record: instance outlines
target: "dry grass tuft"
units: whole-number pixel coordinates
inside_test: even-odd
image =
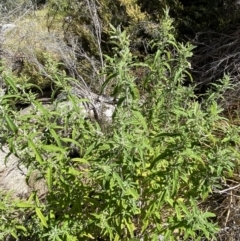
[[[239,185],[240,178],[239,174],[235,173],[231,178],[226,179],[223,190],[215,190],[211,197],[203,204],[205,209],[207,209],[216,214],[216,221],[220,227],[220,231],[217,235],[217,241],[235,241],[240,240],[240,183]]]
[[[201,32],[197,34],[193,43],[197,47],[194,51],[194,55],[192,59],[193,74],[200,88],[205,88],[209,84],[222,78],[224,74],[228,74],[234,83],[238,83],[240,76],[240,64],[239,60],[240,56],[240,41],[239,36],[240,32],[239,28],[235,28],[235,30],[230,31],[229,29],[228,34],[215,32],[211,31],[207,32]],[[240,84],[227,96],[229,101],[234,99],[239,96],[240,92]]]

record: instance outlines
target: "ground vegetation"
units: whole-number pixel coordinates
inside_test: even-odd
[[[238,34],[238,1],[184,1],[104,0],[22,1],[1,3],[0,55],[1,59],[1,100],[0,114],[2,121],[0,129],[1,148],[6,152],[4,160],[10,166],[9,157],[14,156],[14,168],[24,169],[27,188],[24,197],[11,194],[11,188],[1,188],[0,211],[0,240],[74,240],[215,240],[239,240],[238,218],[239,214],[239,127]],[[113,111],[106,119],[101,118],[102,108],[100,98],[107,100]],[[41,183],[44,191],[34,189],[34,183]],[[47,97],[52,106],[44,104],[41,97]],[[27,111],[23,108],[31,106]]]

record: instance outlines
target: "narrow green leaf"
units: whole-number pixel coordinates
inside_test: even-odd
[[[20,94],[8,94],[3,96],[2,95],[1,100],[4,100],[11,99],[9,100],[16,99],[14,100],[18,99],[18,100],[22,98],[18,95]]]
[[[52,177],[52,167],[51,166],[47,168],[47,182],[48,188],[51,193],[52,190],[52,182],[53,184]]]
[[[157,51],[154,58],[153,65],[154,67],[156,64],[157,60],[158,60],[161,53],[160,49],[159,51],[158,49]]]
[[[74,111],[76,111],[76,113],[79,113],[79,102],[83,102],[83,100],[80,100],[75,96],[71,94],[68,94],[68,98],[71,102],[73,105]],[[84,102],[89,102],[89,100],[84,100]]]
[[[179,49],[176,43],[170,40],[168,40],[168,43],[171,43],[179,52]]]
[[[62,146],[59,136],[55,131],[56,130],[51,129],[49,130],[51,134],[56,142],[58,146],[58,147],[62,147]]]
[[[19,230],[21,230],[25,232],[27,232],[27,230],[24,226],[20,225],[15,225],[15,228]]]
[[[103,91],[110,81],[112,79],[118,75],[118,73],[113,73],[111,74],[110,74],[102,85],[101,90],[101,94]]]
[[[95,143],[94,143],[90,145],[87,149],[83,157],[84,158],[86,158],[91,152],[95,147]]]
[[[7,77],[8,78],[5,78],[6,83],[11,86],[13,90],[17,93],[18,93],[18,90],[15,83],[11,78]]]
[[[173,178],[172,183],[172,193],[170,194],[175,195],[176,191],[177,193],[177,188],[179,181],[179,173],[177,169],[173,170],[173,176],[172,180]]]
[[[168,150],[166,150],[161,154],[153,160],[149,168],[150,169],[151,169],[156,165],[159,160],[165,159],[165,158],[173,155],[173,152],[172,151],[167,149]]]
[[[71,167],[70,167],[68,171],[68,173],[72,175],[77,176],[81,174],[81,171],[79,171]]]
[[[120,238],[118,234],[116,234],[113,241],[119,241]]]
[[[171,74],[171,70],[172,70],[170,65],[168,63],[164,63],[162,64],[166,67],[170,74]]]
[[[38,164],[43,164],[43,160],[35,145],[31,139],[29,139],[28,142],[29,147],[33,150],[36,157],[36,160],[40,163]]]
[[[38,217],[41,221],[42,225],[46,227],[47,229],[48,227],[46,219],[42,213],[40,209],[41,208],[36,207],[35,210]]]
[[[125,189],[123,185],[123,182],[119,175],[117,174],[119,173],[113,172],[113,176],[114,178],[118,183],[122,190],[126,190]]]
[[[139,198],[139,194],[138,194],[137,190],[133,189],[134,188],[129,188],[129,190],[128,188],[126,192],[129,196],[130,195],[137,200]]]
[[[140,95],[138,90],[135,86],[130,88],[130,92],[132,96],[133,99],[135,100],[139,100],[140,99]]]
[[[113,32],[116,32],[118,30],[111,24],[109,24],[109,25]]]
[[[62,142],[75,144],[76,146],[81,147],[80,143],[73,139],[69,138],[62,138],[60,139]]]
[[[50,152],[59,152],[63,154],[65,154],[66,151],[62,148],[54,145],[42,145],[42,149]]]
[[[11,234],[17,241],[18,239],[18,237],[16,233],[15,234],[15,230],[14,232],[12,229]]]
[[[36,205],[39,206],[40,206],[40,202],[37,194],[36,193],[35,191],[34,194],[34,200]]]
[[[27,199],[28,203],[32,202],[34,199],[35,193],[32,193],[28,199],[28,201]]]
[[[133,113],[135,117],[141,124],[146,131],[148,127],[146,121],[146,120],[143,116],[140,111],[133,111]]]
[[[124,222],[125,220],[125,225],[126,225],[132,239],[134,236],[134,228],[135,228],[133,223],[130,221],[129,223],[129,221],[125,219]]]
[[[82,158],[74,158],[70,160],[73,160],[71,161],[77,162],[84,163],[88,164],[89,163],[86,159]]]
[[[110,149],[110,145],[108,144],[105,144],[101,145],[98,149],[99,151],[103,151],[108,150]]]
[[[187,71],[185,69],[184,73],[186,73],[190,79],[191,82],[193,82],[193,78],[191,74]]]
[[[216,214],[209,212],[205,212],[204,214],[203,212],[203,217],[206,218],[211,218],[216,217]]]
[[[4,161],[4,165],[6,165],[8,160],[8,159],[14,151],[15,149],[15,147],[12,142],[13,142],[11,137],[10,141],[11,141],[9,144],[9,148],[10,152],[5,156]]]
[[[33,103],[37,108],[38,111],[42,111],[40,112],[45,116],[43,117],[48,117],[49,115],[49,110],[45,108],[42,104],[43,103],[38,102],[40,101],[34,100]]]
[[[25,202],[21,201],[23,202],[19,202],[15,205],[19,208],[32,208],[35,206],[33,204],[28,202]]]
[[[172,137],[181,136],[181,134],[175,133],[161,133],[155,136],[158,137]]]
[[[180,79],[182,75],[182,69],[179,69],[175,74],[174,79],[174,83],[176,84],[182,79]]]
[[[177,218],[177,221],[181,221],[182,217],[180,209],[178,205],[175,205],[174,207]]]
[[[184,203],[183,201],[179,200],[178,201],[178,206],[182,208],[181,209],[187,216],[189,213],[189,211],[187,207]]]
[[[119,99],[117,103],[117,105],[118,107],[122,105],[122,104],[126,98],[125,96],[120,98]]]
[[[9,128],[10,128],[10,130],[16,134],[18,132],[18,128],[17,127],[14,123],[7,114],[6,116],[5,114],[5,119],[7,123]]]
[[[27,86],[30,90],[30,88],[33,89],[37,89],[43,96],[43,91],[38,85],[31,83],[29,83],[28,81]]]

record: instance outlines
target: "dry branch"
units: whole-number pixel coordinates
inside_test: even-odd
[[[239,28],[227,34],[223,33],[212,32],[201,32],[197,34],[194,40],[193,44],[197,46],[194,52],[192,60],[193,74],[194,78],[198,85],[200,92],[204,91],[208,88],[210,83],[216,83],[220,79],[226,74],[229,76],[232,82],[235,86],[233,90],[228,90],[224,95],[225,99],[223,104],[222,102],[223,107],[227,110],[231,109],[234,106],[238,106],[240,99],[240,81],[239,83],[240,75],[240,28]]]

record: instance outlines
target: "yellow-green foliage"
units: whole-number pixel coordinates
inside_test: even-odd
[[[44,69],[41,71],[38,66],[34,64],[29,62],[25,62],[24,65],[23,69],[21,73],[21,76],[19,77],[20,81],[28,79],[27,80],[27,82],[29,82],[38,86],[43,89],[48,87],[52,84],[52,79],[57,72],[58,72],[60,67],[59,63],[55,60],[47,53],[38,52],[36,55],[39,62],[43,67],[44,65]]]
[[[89,7],[86,1],[81,2],[77,1],[70,1],[72,2],[52,0],[49,5],[48,12],[46,17],[47,21],[47,27],[51,32],[56,30],[56,26],[60,26],[60,30],[64,35],[65,40],[68,42],[72,38],[76,38],[79,42],[83,49],[92,54],[97,54],[97,46],[94,27],[92,21],[92,17],[93,17],[89,11]]]
[[[84,50],[93,55],[94,55],[97,53],[98,53],[97,47],[96,38],[90,28],[88,27],[84,24],[80,24],[76,21],[74,21],[71,25],[70,30],[75,36],[77,35],[81,43]]]
[[[99,6],[100,6],[98,10],[101,21],[102,19],[103,30],[104,32],[108,32],[110,31],[109,24],[110,23],[115,26],[122,25],[128,26],[130,24],[135,24],[147,18],[147,14],[146,13],[141,11],[140,6],[137,2],[136,0],[119,0],[115,1],[107,0],[100,0],[99,2]]]
[[[25,63],[22,73],[21,71],[21,76],[19,78],[19,82],[21,82],[25,80],[28,82],[35,84],[41,88],[43,89],[50,85],[50,80],[45,77],[39,73],[39,72],[36,66],[35,67],[32,63],[26,62]]]
[[[143,13],[141,10],[139,5],[138,5],[136,0],[119,0],[122,5],[126,7],[126,12],[132,22],[136,23],[140,21],[143,21],[146,17],[146,13]]]

